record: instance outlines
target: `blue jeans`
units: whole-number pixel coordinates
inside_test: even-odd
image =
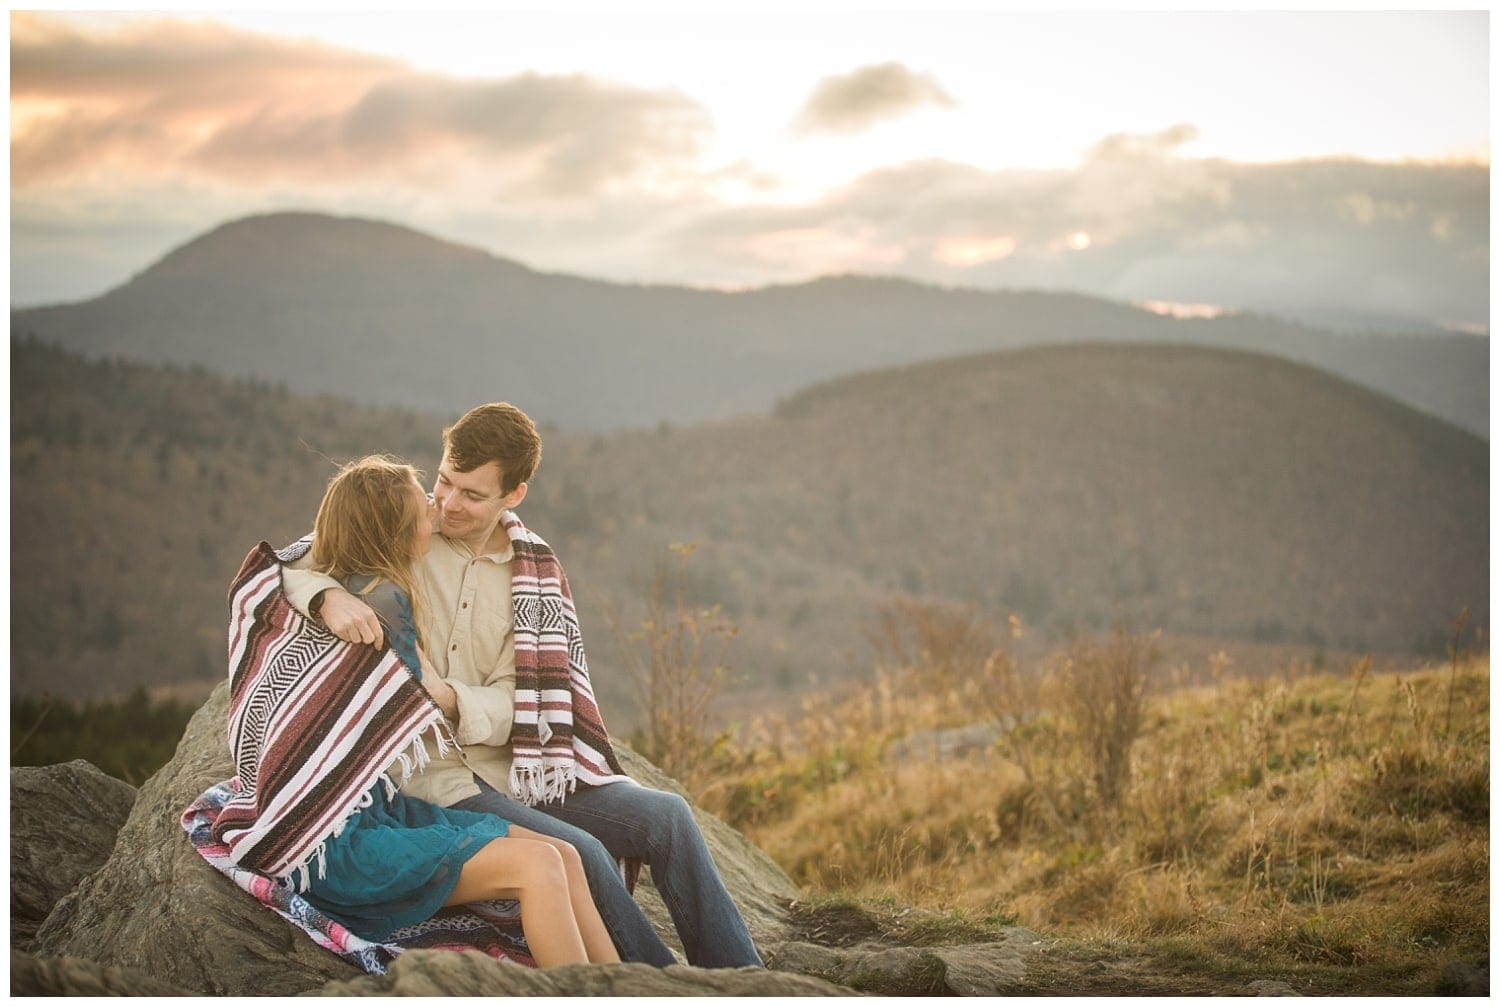
[[[595,904],[623,960],[663,966],[677,962],[624,885],[615,858],[640,858],[650,867],[652,879],[676,927],[689,963],[701,967],[763,966],[747,928],[724,885],[686,801],[674,794],[624,782],[596,787],[581,785],[563,801],[530,808],[474,778],[482,793],[454,804],[455,808],[494,814],[522,827],[570,842],[579,852]]]

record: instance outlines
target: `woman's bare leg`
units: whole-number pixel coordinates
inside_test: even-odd
[[[568,892],[575,917],[590,963],[618,963],[621,959],[596,907],[585,874],[582,861],[575,847],[561,839],[523,830],[533,836],[554,846],[562,858],[568,880]],[[520,827],[512,825],[513,831]]]
[[[520,900],[522,929],[533,957],[542,968],[588,962],[590,958],[575,917],[568,875],[563,858],[554,846],[528,837],[539,835],[513,825],[508,836],[493,840],[463,866],[456,886],[444,905],[508,898]]]

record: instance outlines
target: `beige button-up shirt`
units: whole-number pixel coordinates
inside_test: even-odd
[[[511,589],[513,551],[508,542],[504,551],[477,556],[465,545],[434,534],[430,551],[418,568],[418,588],[423,594],[418,610],[419,629],[429,668],[455,688],[459,715],[452,731],[462,750],[440,758],[431,740],[425,741],[430,761],[425,771],[413,775],[402,792],[446,807],[479,793],[474,774],[502,793],[509,793],[510,750],[509,739],[514,717],[515,660]],[[312,598],[322,589],[339,586],[335,579],[311,570],[310,554],[284,569],[283,582],[289,601],[305,614]]]

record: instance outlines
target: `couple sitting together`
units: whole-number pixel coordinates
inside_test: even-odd
[[[378,456],[345,465],[330,482],[310,537],[276,554],[263,544],[251,554],[231,588],[229,738],[237,776],[204,794],[183,816],[183,825],[204,857],[329,946],[326,933],[339,928],[363,947],[391,947],[446,908],[516,899],[528,956],[539,966],[620,960],[665,965],[675,961],[627,889],[621,861],[644,861],[681,937],[689,964],[710,967],[758,966],[762,963],[684,799],[637,784],[622,773],[595,703],[567,580],[550,548],[514,516],[542,454],[540,437],[527,415],[507,403],[476,407],[443,433],[443,454],[430,499],[412,467]]]

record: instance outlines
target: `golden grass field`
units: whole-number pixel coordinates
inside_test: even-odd
[[[1119,632],[1021,669],[1003,648],[976,662],[961,629],[934,625],[919,653],[911,648],[866,686],[808,700],[800,716],[764,718],[679,773],[703,805],[743,831],[813,896],[871,907],[905,905],[938,912],[956,924],[1020,924],[1104,951],[1127,948],[1191,970],[1292,979],[1314,992],[1406,993],[1442,990],[1444,965],[1458,960],[1487,968],[1489,912],[1489,657],[1458,653],[1445,665],[1372,673],[1368,660],[1321,674],[1296,665],[1257,680],[1241,679],[1222,659],[1209,669],[1154,667],[1150,639]],[[1018,724],[970,754],[939,757],[924,745],[893,762],[891,743],[915,732],[1009,719]]]

